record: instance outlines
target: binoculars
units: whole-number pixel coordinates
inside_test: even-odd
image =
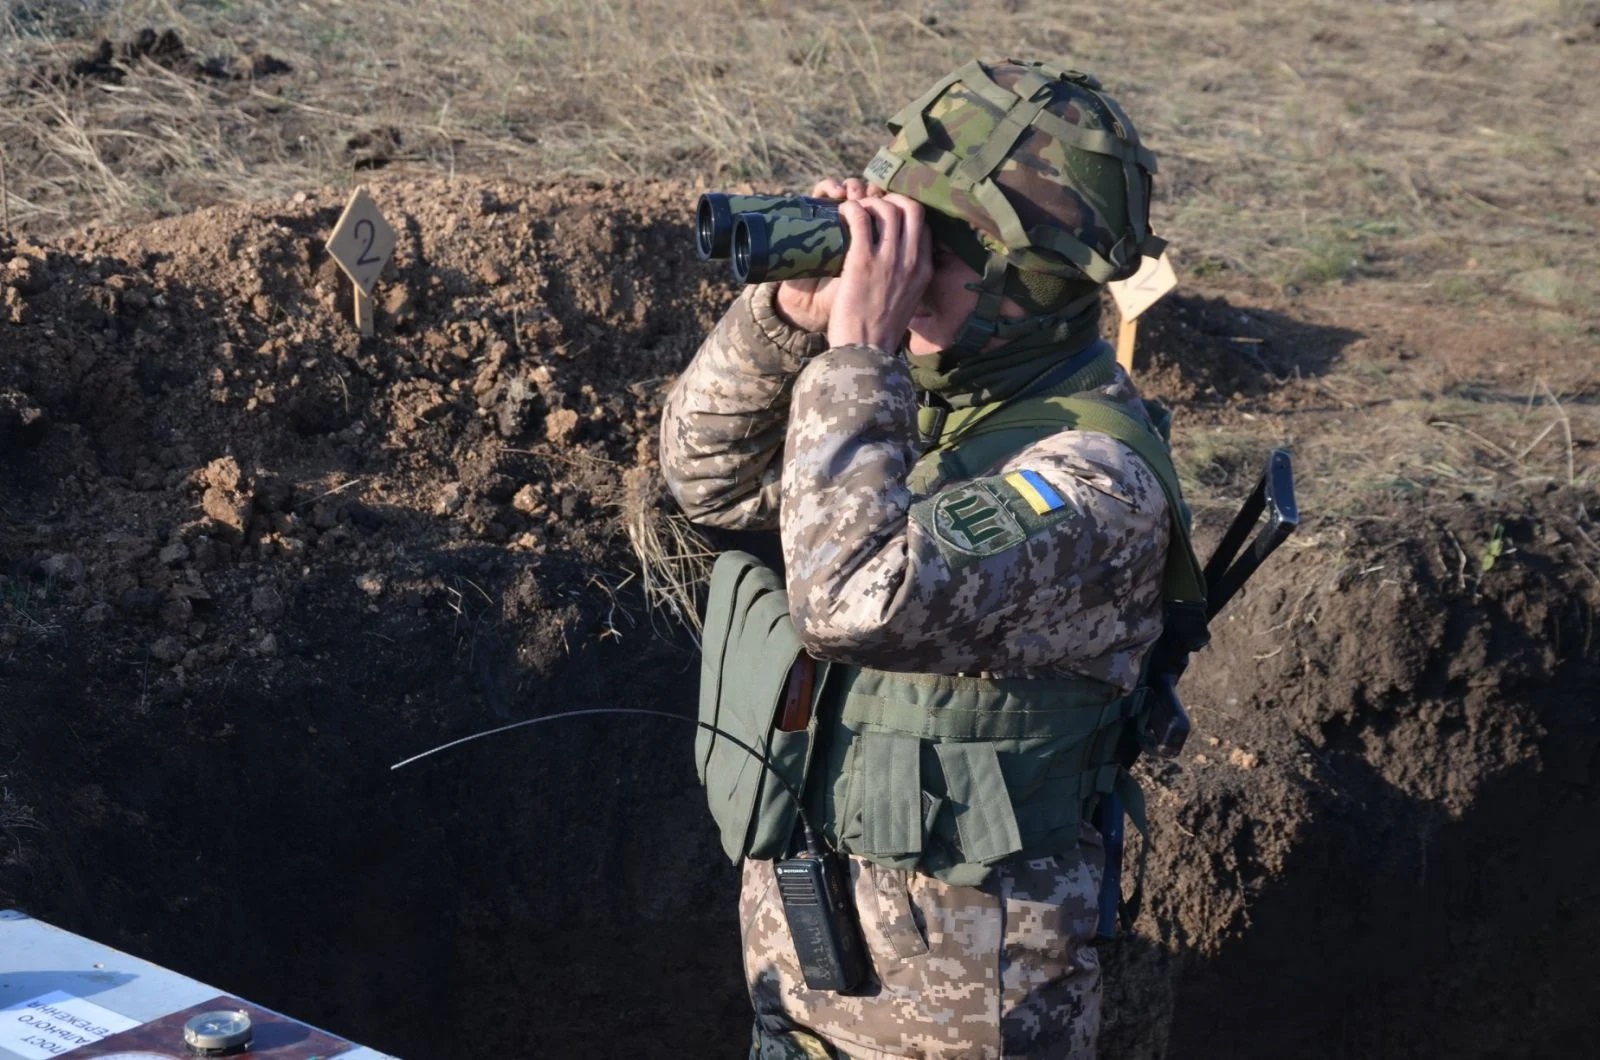
[[[698,201],[696,217],[697,249],[702,260],[730,260],[735,280],[742,284],[808,277],[838,276],[849,244],[848,230],[838,215],[838,200],[793,196],[704,193]]]

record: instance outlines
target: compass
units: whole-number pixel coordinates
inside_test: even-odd
[[[184,1041],[191,1054],[201,1056],[229,1056],[242,1053],[248,1049],[253,1035],[252,1023],[249,1014],[242,1010],[216,1010],[202,1013],[191,1018],[184,1025]]]

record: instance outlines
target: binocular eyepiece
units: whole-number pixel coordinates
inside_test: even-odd
[[[729,259],[737,283],[748,284],[795,278],[838,276],[849,244],[848,230],[838,216],[838,200],[791,196],[708,193],[701,195],[696,212],[696,245],[702,260]]]

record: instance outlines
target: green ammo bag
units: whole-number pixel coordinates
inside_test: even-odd
[[[784,586],[779,576],[750,554],[732,550],[717,558],[711,578],[704,624],[699,720],[723,733],[699,729],[695,747],[696,766],[726,853],[735,864],[743,858],[770,859],[785,856],[796,824],[796,794],[802,795],[816,731],[816,702],[825,683],[827,664],[819,661],[805,730],[784,733],[776,726],[790,671],[804,651],[789,616]],[[734,741],[738,740],[766,756],[766,765]]]

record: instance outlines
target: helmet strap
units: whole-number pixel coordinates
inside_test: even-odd
[[[982,353],[999,331],[1006,276],[1009,266],[999,254],[989,253],[980,281],[968,287],[977,291],[978,301],[969,315],[949,352],[957,359],[970,359]]]

